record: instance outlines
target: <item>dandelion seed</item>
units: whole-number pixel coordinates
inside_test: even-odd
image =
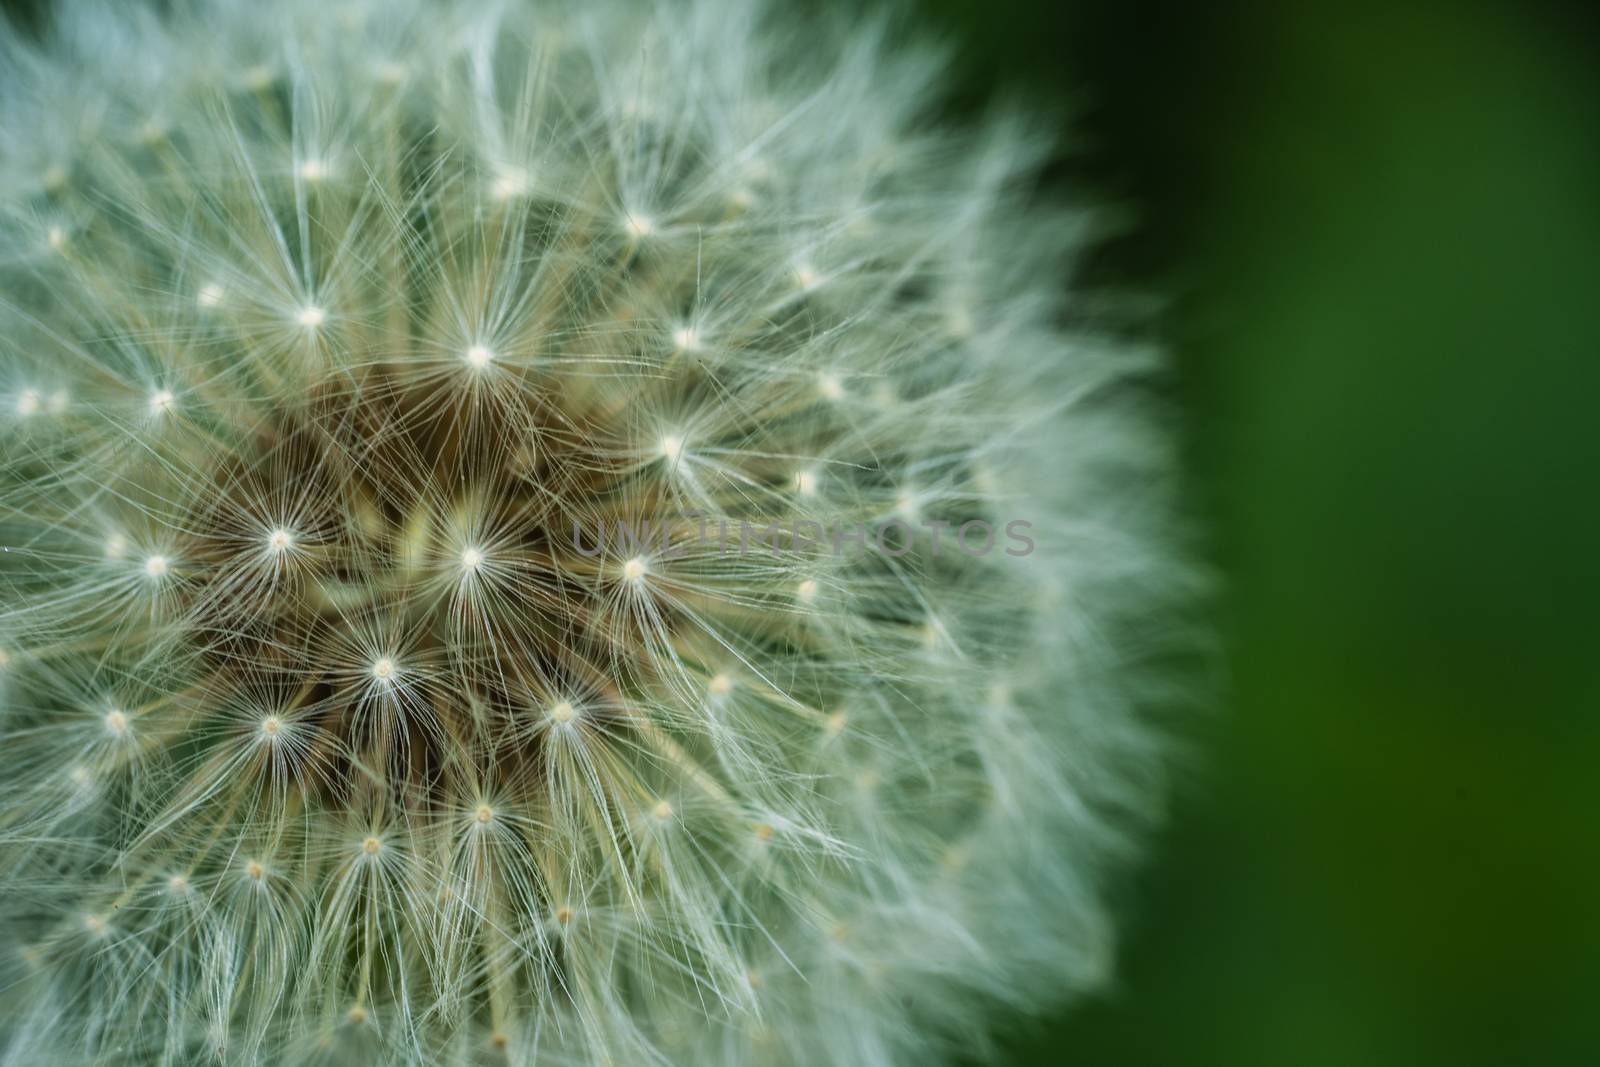
[[[843,398],[845,392],[842,380],[836,373],[826,372],[818,375],[818,391],[823,398],[829,401],[837,401]]]
[[[687,352],[696,350],[699,345],[699,334],[693,327],[684,326],[674,331],[672,337],[675,352]]]
[[[48,244],[51,249],[59,252],[65,248],[67,241],[66,231],[61,226],[51,226],[47,229],[46,238]]]
[[[475,821],[480,824],[487,824],[493,820],[494,816],[494,811],[489,805],[485,804],[477,807],[475,811]]]
[[[120,534],[113,534],[107,538],[104,547],[104,553],[107,560],[121,560],[126,553],[129,546],[126,538]]]
[[[119,737],[127,734],[129,725],[126,714],[122,710],[113,709],[104,714],[103,721],[106,729],[110,734]]]
[[[365,1009],[360,1006],[353,1006],[346,1012],[346,1019],[349,1024],[358,1026],[363,1024],[367,1018],[367,1013]]]
[[[733,678],[724,673],[718,673],[711,678],[707,685],[707,690],[709,694],[715,697],[725,696],[731,692],[734,686]]]
[[[369,856],[377,855],[382,847],[380,840],[375,836],[367,836],[362,843],[362,851]]]
[[[487,367],[494,359],[494,354],[488,347],[478,344],[468,348],[463,357],[465,363],[474,370],[481,370]]]
[[[655,222],[647,216],[635,213],[631,213],[625,216],[624,227],[629,235],[635,238],[643,238],[651,235],[655,229]]]
[[[264,878],[265,872],[265,867],[260,861],[252,860],[246,863],[244,870],[246,875],[250,880],[258,882]]]
[[[649,572],[647,563],[643,557],[637,556],[626,561],[623,566],[622,571],[625,579],[636,584],[640,582],[647,576]]]
[[[666,822],[670,820],[674,813],[672,805],[664,800],[660,800],[653,806],[652,813],[655,819],[659,822]]]
[[[221,304],[224,298],[225,292],[222,286],[216,283],[206,283],[197,290],[196,301],[201,308],[212,308]]]
[[[15,408],[18,415],[24,418],[30,417],[40,409],[41,397],[37,391],[29,389],[23,391],[17,399]]]
[[[461,558],[463,567],[468,571],[475,571],[484,563],[484,556],[481,550],[469,546],[462,553]]]
[[[391,679],[398,671],[394,660],[385,656],[374,661],[371,667],[371,673],[373,677],[381,682],[385,682]]]
[[[313,158],[302,161],[297,168],[297,172],[300,178],[309,183],[319,182],[328,176],[329,171],[325,163],[318,159]]]
[[[818,485],[818,476],[814,471],[803,470],[796,473],[794,481],[796,490],[802,496],[814,495]]]
[[[326,310],[314,305],[308,305],[301,308],[296,315],[296,321],[302,326],[308,329],[314,330],[322,325],[326,318]]]
[[[673,435],[663,436],[658,444],[658,453],[669,462],[677,462],[683,450],[683,438]]]
[[[802,264],[794,268],[793,272],[796,286],[803,291],[812,291],[821,284],[821,278],[815,268],[808,264]]]
[[[159,416],[169,412],[175,407],[175,397],[172,391],[165,389],[159,389],[151,395],[148,402],[149,413],[153,416]]]
[[[567,701],[561,701],[554,705],[548,713],[550,720],[557,725],[564,725],[569,723],[574,719],[576,712],[573,704]]]
[[[261,733],[266,740],[270,741],[278,736],[284,726],[282,720],[277,715],[269,715],[262,719],[260,726]]]
[[[817,582],[812,579],[805,579],[796,586],[796,598],[803,603],[808,603],[814,600],[817,594],[818,588]]]
[[[513,166],[504,166],[498,170],[490,186],[490,194],[495,200],[503,201],[521,198],[529,193],[531,186],[530,176],[524,168]]]
[[[186,894],[190,887],[189,879],[185,875],[174,873],[167,880],[167,887],[170,892],[177,895]]]
[[[143,566],[144,573],[150,578],[157,579],[167,575],[169,568],[169,559],[163,555],[151,555],[145,559]]]
[[[293,547],[294,541],[292,533],[284,528],[280,527],[272,530],[269,534],[267,540],[269,550],[275,554],[281,554]]]

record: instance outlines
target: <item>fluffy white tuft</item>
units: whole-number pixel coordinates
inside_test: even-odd
[[[0,1063],[908,1065],[977,1040],[996,1001],[1028,1009],[1097,985],[1110,965],[1105,874],[1159,802],[1160,739],[1139,710],[1163,683],[1147,662],[1177,639],[1188,574],[1168,549],[1170,458],[1137,387],[1156,359],[1096,335],[1062,288],[1082,221],[1028,195],[1042,145],[1025,123],[996,114],[979,133],[950,129],[932,109],[941,63],[922,46],[885,48],[883,23],[821,26],[738,0],[513,4],[408,0],[195,0],[132,4],[65,2],[43,43],[0,29],[0,682]]]

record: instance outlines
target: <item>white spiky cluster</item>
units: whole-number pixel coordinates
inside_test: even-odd
[[[1138,710],[1155,685],[1140,664],[1169,642],[1183,572],[1166,548],[1168,457],[1137,397],[1150,356],[1096,338],[1061,282],[1084,231],[1078,216],[1027,203],[1040,145],[1023,123],[997,116],[976,134],[937,121],[938,57],[920,46],[886,48],[882,24],[818,27],[739,0],[565,4],[181,0],[159,6],[63,3],[42,44],[0,32],[0,994],[4,1064],[913,1064],[940,1047],[972,1047],[994,1002],[1038,1006],[1096,984],[1109,964],[1104,874],[1159,799],[1157,738]],[[866,551],[792,535],[799,521],[868,531]],[[707,526],[792,532],[731,551],[704,538]],[[658,543],[602,539],[619,524],[665,530]]]

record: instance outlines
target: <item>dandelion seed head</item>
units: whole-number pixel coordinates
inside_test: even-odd
[[[0,743],[0,928],[38,963],[0,990],[0,1060],[9,1063],[405,1064],[475,1062],[926,1065],[978,1038],[995,1003],[1035,1012],[1104,980],[1115,870],[1160,809],[1161,732],[1144,710],[1152,694],[1182,689],[1149,665],[1185,648],[1190,571],[1171,549],[1173,472],[1154,404],[1138,403],[1153,357],[1088,331],[1070,268],[1086,237],[1040,191],[1041,126],[1001,107],[964,126],[939,119],[940,51],[851,15],[809,20],[773,0],[544,5],[374,0],[167,3],[69,4],[59,34],[1,29],[11,196],[0,225],[0,432],[4,432]],[[956,531],[980,518],[995,534],[987,557],[961,551]]]

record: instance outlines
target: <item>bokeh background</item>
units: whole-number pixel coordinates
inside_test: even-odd
[[[1145,0],[919,0],[926,19],[949,34],[959,53],[961,94],[971,103],[1003,84],[1069,108],[1067,149],[1051,181],[1131,209],[1129,226],[1094,255],[1082,282],[1165,298],[1160,317],[1145,326],[1173,350],[1194,509],[1210,523],[1210,554],[1227,590],[1218,610],[1228,679],[1218,711],[1195,731],[1202,757],[1186,764],[1168,828],[1120,900],[1126,933],[1117,988],[1061,1017],[1008,1024],[1007,1063],[1345,1067],[1600,1064],[1600,315],[1600,6],[1522,2],[1152,3]]]

